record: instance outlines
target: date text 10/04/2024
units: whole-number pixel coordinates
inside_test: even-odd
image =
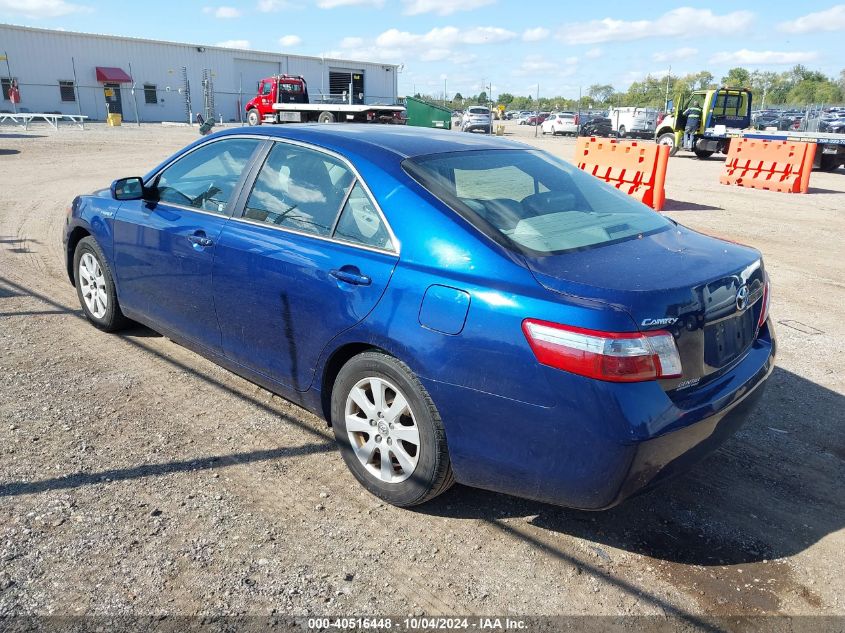
[[[478,617],[472,618],[460,617],[456,618],[442,617],[410,617],[395,619],[391,618],[365,617],[324,617],[320,618],[309,618],[307,622],[308,629],[319,630],[339,629],[344,630],[359,630],[363,629],[380,630],[412,631],[447,630],[479,630],[484,631],[523,630],[527,629],[527,624],[522,620],[505,617]]]

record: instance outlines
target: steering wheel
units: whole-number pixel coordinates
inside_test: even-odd
[[[195,198],[191,200],[191,206],[202,208],[206,210],[218,211],[219,203],[214,201],[213,196],[218,193],[222,193],[222,189],[216,186],[213,180],[209,185],[208,189]],[[206,209],[206,203],[209,202],[216,208],[210,209]]]

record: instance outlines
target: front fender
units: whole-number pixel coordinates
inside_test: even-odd
[[[85,235],[91,235],[97,242],[106,257],[108,265],[113,267],[113,221],[122,203],[99,193],[93,195],[77,197],[74,201],[71,212],[67,219],[64,236],[67,269],[72,283],[74,282],[73,268],[73,260],[76,243]]]

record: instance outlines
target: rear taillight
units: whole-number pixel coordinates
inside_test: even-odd
[[[535,355],[540,363],[587,377],[616,382],[634,382],[682,376],[682,369],[679,355],[672,333],[665,331],[656,331],[644,333],[616,333],[591,330],[526,318],[523,322],[523,331]]]
[[[574,124],[577,125],[579,124],[580,118],[578,115],[575,115],[574,120]]]
[[[762,327],[765,324],[768,317],[770,301],[770,282],[767,276],[764,285],[761,310],[758,322],[758,328]]]

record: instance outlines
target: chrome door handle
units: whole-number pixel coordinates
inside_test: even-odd
[[[187,237],[188,241],[195,245],[203,247],[208,247],[214,244],[213,240],[203,235],[191,235]]]
[[[329,274],[340,281],[354,285],[361,285],[365,286],[370,285],[372,281],[371,278],[358,272],[354,272],[349,270],[339,269],[332,269]]]

